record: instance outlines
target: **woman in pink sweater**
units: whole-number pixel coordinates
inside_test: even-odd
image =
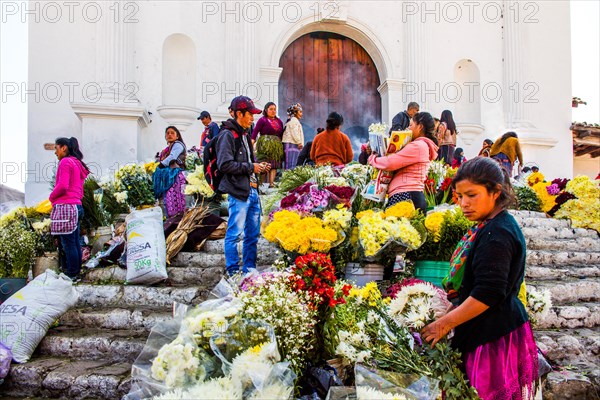
[[[415,207],[424,213],[426,209],[426,202],[424,194],[424,183],[429,167],[430,162],[437,157],[438,146],[434,131],[435,127],[433,116],[426,112],[419,112],[413,116],[409,128],[413,134],[412,141],[399,152],[383,157],[374,154],[369,157],[368,161],[371,166],[380,170],[395,172],[391,182],[388,187],[388,199],[387,208],[401,201],[412,201]]]
[[[60,236],[60,263],[67,276],[75,282],[79,281],[79,275],[81,270],[82,256],[79,231],[80,231],[79,222],[83,214],[82,202],[83,196],[83,184],[90,171],[82,160],[83,156],[81,152],[76,137],[69,138],[58,138],[55,142],[55,153],[59,161],[56,176],[55,186],[49,197],[53,207],[51,215],[51,234]]]

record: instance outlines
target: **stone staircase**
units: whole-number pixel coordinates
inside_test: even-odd
[[[78,305],[60,318],[58,327],[50,330],[28,363],[20,365],[13,364],[9,377],[0,388],[0,397],[28,397],[117,399],[127,393],[131,385],[131,365],[143,347],[151,328],[155,323],[171,318],[173,302],[196,304],[205,299],[224,273],[225,260],[222,241],[207,242],[204,251],[196,253],[180,253],[168,269],[169,278],[167,282],[150,287],[123,285],[126,271],[117,267],[91,270],[84,281],[76,287],[81,296]],[[539,213],[515,212],[513,214],[523,229],[528,244],[527,269],[528,285],[551,290],[554,307],[550,314],[537,328],[536,337],[540,346],[552,360],[573,370],[551,373],[544,386],[544,399],[598,399],[600,331],[600,237],[593,231],[571,228],[568,221],[550,219]],[[259,265],[268,266],[276,259],[275,247],[261,238],[258,251]]]
[[[39,346],[29,362],[21,365],[13,364],[9,375],[0,389],[0,397],[31,397],[89,399],[117,399],[128,393],[131,385],[131,366],[141,351],[154,324],[172,318],[173,302],[188,304],[197,304],[204,300],[223,275],[225,270],[224,243],[220,241],[207,242],[203,251],[195,253],[180,253],[168,268],[169,279],[164,283],[152,286],[124,285],[126,271],[118,267],[102,268],[89,271],[82,283],[76,286],[80,296],[77,305],[62,316],[57,327],[50,330]],[[271,265],[276,256],[274,247],[261,238],[258,251],[258,265],[265,267]]]
[[[527,241],[527,260],[526,279],[528,287],[550,290],[553,306],[548,316],[536,326],[535,334],[538,345],[550,360],[564,367],[561,371],[550,372],[543,388],[544,399],[600,399],[600,237],[596,231],[572,228],[569,221],[546,218],[541,213],[515,212],[513,214],[521,226]]]

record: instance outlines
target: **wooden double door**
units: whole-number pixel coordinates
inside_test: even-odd
[[[280,66],[283,70],[280,79],[278,113],[284,120],[287,108],[293,103],[300,102],[303,108],[303,117],[301,121],[304,129],[305,141],[313,140],[318,127],[325,127],[328,114],[335,111],[341,114],[344,119],[343,131],[350,136],[357,159],[360,143],[368,141],[368,127],[372,122],[381,122],[381,98],[377,89],[380,84],[378,73],[372,59],[362,47],[352,39],[329,32],[315,32],[303,36],[294,41],[285,51],[280,60]]]

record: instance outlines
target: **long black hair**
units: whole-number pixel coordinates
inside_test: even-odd
[[[181,134],[178,128],[174,126],[168,126],[165,130],[165,136],[169,129],[173,129],[176,132],[177,136],[177,141],[179,141],[185,146],[186,146]]]
[[[68,156],[71,156],[79,160],[82,165],[86,170],[89,174],[90,170],[83,160],[83,155],[79,147],[78,140],[74,137],[68,138],[64,137],[60,137],[55,140],[55,145],[62,146],[66,146],[68,151]]]
[[[441,115],[440,121],[446,123],[447,129],[453,134],[457,134],[456,125],[453,118],[452,112],[449,110],[444,110]]]
[[[413,121],[414,119],[415,124],[421,124],[423,127],[425,136],[432,141],[438,146],[438,141],[435,134],[435,123],[434,119],[430,113],[426,112],[419,112],[413,116]]]
[[[476,157],[463,163],[459,168],[452,182],[452,188],[455,189],[457,183],[464,180],[468,180],[473,183],[484,186],[489,193],[498,192],[498,185],[501,185],[500,195],[496,201],[496,205],[505,208],[516,203],[515,195],[507,171],[503,168],[493,159],[486,157]]]
[[[511,131],[509,132],[504,133],[498,143],[498,146],[501,146],[509,137],[518,138],[517,134],[514,132]]]

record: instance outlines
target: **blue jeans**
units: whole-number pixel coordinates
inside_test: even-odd
[[[60,241],[61,253],[60,251],[61,258],[60,262],[61,266],[65,268],[65,274],[72,279],[78,277],[81,271],[82,257],[82,253],[80,241],[80,223],[84,213],[82,205],[77,205],[78,215],[78,222],[75,231],[66,235],[59,235]]]
[[[229,275],[233,275],[239,271],[239,263],[240,259],[237,247],[238,242],[243,239],[243,272],[246,273],[251,268],[256,268],[257,252],[257,245],[260,233],[260,226],[261,206],[257,189],[251,188],[249,197],[245,202],[228,195],[228,207],[229,213],[228,226],[225,238],[225,248],[226,268]]]

